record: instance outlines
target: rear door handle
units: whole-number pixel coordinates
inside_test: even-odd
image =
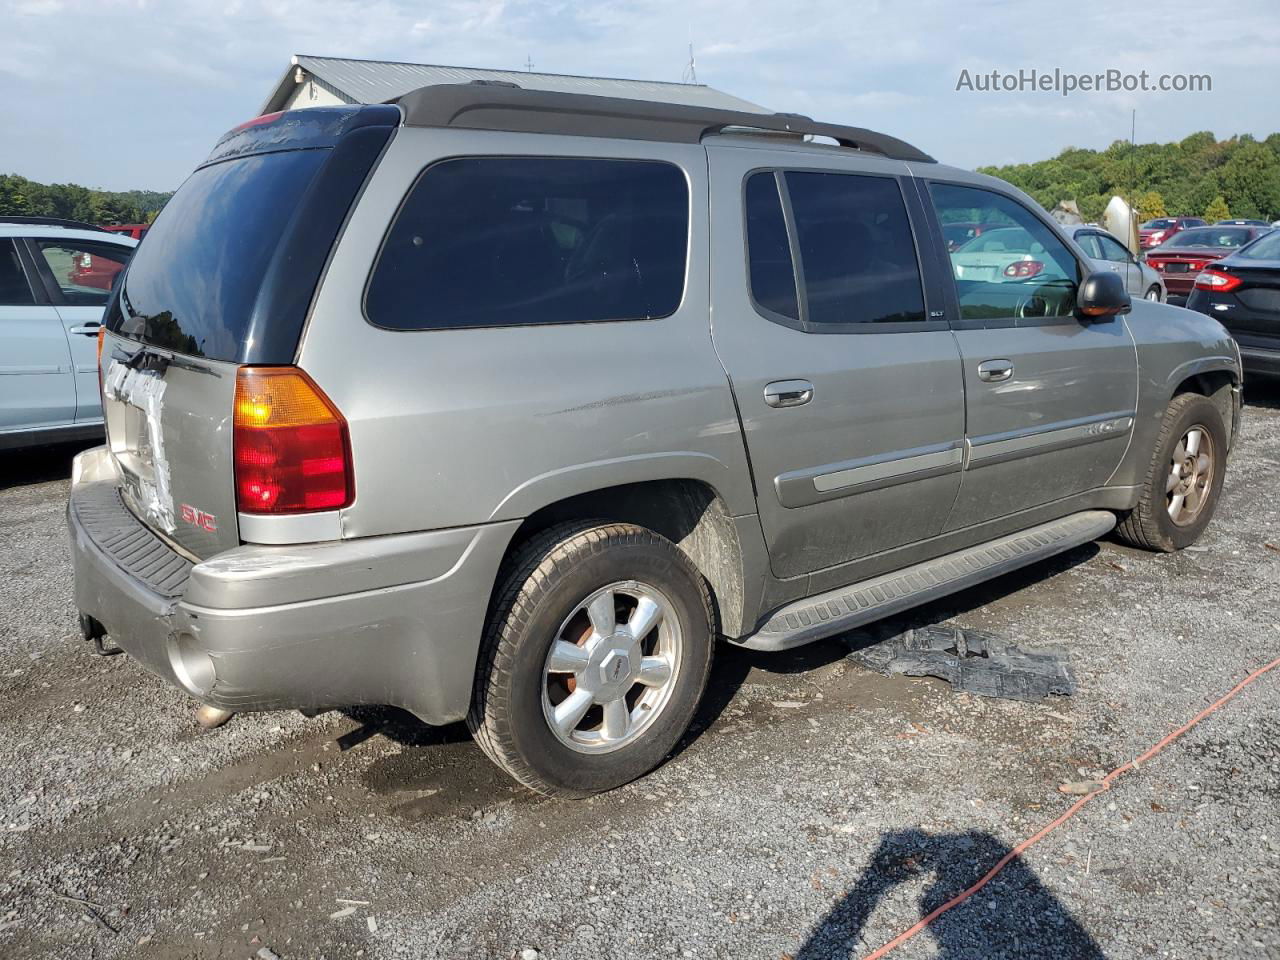
[[[764,388],[764,399],[768,406],[778,408],[799,406],[807,403],[812,399],[814,392],[814,386],[807,380],[785,380],[768,383]]]
[[[1000,382],[1009,380],[1012,376],[1014,371],[1014,364],[1008,359],[992,359],[979,364],[977,370],[979,379],[985,382]]]
[[[78,334],[86,336],[97,336],[101,324],[97,322],[92,322],[76,326],[69,328],[68,332],[72,334]]]

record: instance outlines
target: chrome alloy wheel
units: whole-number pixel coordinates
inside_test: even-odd
[[[654,587],[637,581],[619,581],[599,589],[584,600],[563,622],[549,650],[543,673],[542,702],[544,716],[552,732],[566,746],[583,753],[604,753],[619,749],[642,735],[670,701],[680,669],[683,643],[678,617],[670,600]]]
[[[1173,452],[1166,486],[1167,508],[1170,517],[1177,526],[1186,526],[1193,522],[1207,503],[1213,484],[1216,466],[1213,439],[1208,430],[1197,423],[1188,429]]]

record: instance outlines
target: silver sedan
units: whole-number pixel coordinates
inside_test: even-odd
[[[1063,226],[1066,230],[1084,250],[1096,269],[1118,273],[1124,280],[1131,296],[1161,302],[1166,301],[1166,289],[1159,272],[1146,264],[1143,258],[1134,256],[1116,237],[1101,227],[1080,224]]]

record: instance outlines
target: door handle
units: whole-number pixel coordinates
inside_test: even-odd
[[[1014,366],[1010,360],[1004,359],[994,359],[980,363],[977,369],[979,379],[985,382],[1000,382],[1008,380],[1013,376]]]
[[[813,398],[814,386],[807,380],[786,380],[773,382],[766,385],[764,391],[764,399],[768,406],[778,408],[799,406],[807,403]]]
[[[68,333],[96,337],[101,326],[100,322],[92,322],[76,326],[69,328]]]

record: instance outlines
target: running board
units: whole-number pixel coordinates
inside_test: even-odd
[[[859,583],[792,603],[777,610],[759,630],[734,644],[756,650],[775,651],[789,649],[861,626],[988,580],[1101,537],[1116,525],[1116,516],[1108,511],[1085,511]]]

